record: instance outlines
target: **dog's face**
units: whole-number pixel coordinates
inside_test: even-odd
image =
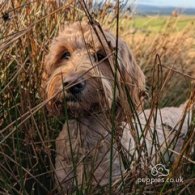
[[[115,37],[107,31],[101,32],[97,27],[95,31],[89,24],[78,22],[71,25],[66,26],[64,30],[59,33],[58,37],[53,40],[50,47],[49,52],[45,59],[45,64],[44,68],[42,85],[45,92],[45,97],[49,100],[48,105],[48,109],[53,113],[60,113],[65,107],[72,114],[88,113],[89,114],[93,111],[101,109],[105,110],[109,108],[111,104],[113,96],[114,78],[114,49],[116,41]],[[144,77],[142,72],[136,64],[125,43],[119,40],[119,46],[118,55],[119,59],[118,72],[119,85],[125,84],[129,86],[130,92],[133,97],[134,103],[138,103],[139,96],[138,92],[144,89]],[[119,94],[118,86],[117,85],[116,96],[117,102],[120,99]]]

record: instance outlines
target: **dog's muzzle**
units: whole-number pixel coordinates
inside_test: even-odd
[[[67,82],[66,80],[63,84],[63,85],[66,89],[67,87],[66,91],[74,96],[76,96],[80,94],[85,88],[86,84],[86,81],[81,80],[77,80],[74,82],[73,80],[72,82],[70,81]]]
[[[85,92],[87,81],[82,77],[77,76],[79,75],[72,75],[70,76],[65,77],[62,83],[62,87],[61,92],[52,99],[47,106],[50,111],[51,112],[58,115],[59,114],[63,114],[65,109],[67,109],[69,113],[74,112],[79,109],[83,95]]]

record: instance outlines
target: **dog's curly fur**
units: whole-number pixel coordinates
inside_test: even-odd
[[[141,110],[143,103],[143,98],[145,87],[145,78],[143,73],[140,68],[136,63],[134,58],[126,43],[119,38],[117,55],[118,59],[116,63],[116,39],[114,35],[107,30],[103,30],[96,25],[92,26],[84,22],[77,22],[66,26],[52,42],[50,46],[48,55],[46,56],[42,84],[42,91],[45,91],[44,96],[48,101],[48,106],[49,111],[55,114],[63,114],[71,118],[65,124],[56,141],[56,159],[55,164],[56,184],[65,191],[74,191],[74,185],[80,185],[84,186],[89,183],[95,186],[108,183],[111,170],[113,180],[119,176],[124,169],[122,163],[118,150],[117,136],[114,136],[113,152],[112,171],[110,166],[111,140],[111,129],[115,129],[121,140],[122,145],[128,150],[135,150],[135,145],[133,133],[133,124],[126,124],[127,118],[132,118],[130,112],[128,116],[126,111],[130,104],[134,106],[134,110]],[[141,123],[146,124],[151,112],[147,111],[146,117],[143,113],[140,117]],[[160,146],[166,138],[163,132],[159,132]],[[115,122],[113,126],[112,113],[115,109]],[[151,141],[151,133],[146,133],[149,138]],[[113,110],[113,99],[116,104]],[[130,158],[132,152],[127,152]],[[172,128],[174,122],[169,124]],[[150,140],[147,144],[151,146]]]
[[[77,22],[65,26],[64,30],[59,33],[58,37],[53,40],[49,49],[49,53],[46,57],[45,62],[42,85],[45,98],[50,100],[47,106],[50,111],[55,114],[59,114],[63,111],[65,102],[68,113],[73,119],[64,124],[64,127],[56,141],[56,150],[57,154],[56,161],[56,177],[58,182],[62,185],[64,189],[72,189],[74,179],[81,185],[84,181],[92,180],[94,185],[108,183],[109,170],[110,162],[109,163],[110,153],[110,133],[112,125],[110,124],[109,113],[112,105],[115,71],[115,55],[116,39],[110,32],[105,30],[101,33],[101,29],[96,26],[93,27],[85,22]],[[123,116],[120,112],[122,106],[126,102],[122,87],[127,89],[136,108],[139,109],[142,104],[142,96],[145,85],[145,78],[143,73],[140,68],[136,63],[134,58],[126,43],[118,38],[118,44],[117,83],[121,83],[116,88],[115,98],[117,103],[116,107],[118,115],[116,120],[122,120]],[[120,167],[119,158],[114,150],[113,170],[113,177],[120,175]],[[76,173],[77,178],[71,179]],[[84,175],[88,175],[85,179]],[[75,162],[73,163],[73,157]]]
[[[79,95],[80,103],[77,102],[71,103],[71,111],[75,110],[88,111],[92,108],[94,109],[94,104],[98,104],[98,107],[111,107],[113,97],[114,75],[115,70],[114,69],[114,50],[116,46],[116,38],[108,31],[100,32],[96,25],[94,29],[86,23],[81,23],[77,22],[71,25],[66,25],[65,29],[61,31],[56,39],[54,39],[50,47],[49,53],[46,57],[43,78],[43,83],[46,82],[43,86],[47,97],[51,97],[57,95],[55,99],[61,100],[64,93],[57,93],[63,90],[62,82],[64,83],[68,83],[67,88],[76,83],[82,81],[86,81],[86,89]],[[117,69],[120,74],[117,75],[119,82],[125,84],[132,98],[133,103],[138,107],[141,105],[142,92],[144,91],[145,83],[145,78],[143,73],[140,68],[136,63],[134,58],[125,42],[120,39],[118,41],[119,46],[118,53],[118,64]],[[122,105],[123,98],[121,98],[122,92],[120,89],[117,89],[116,96],[118,104]],[[59,112],[61,110],[54,105],[55,101],[51,101],[51,106],[50,110]],[[71,53],[69,59],[62,59],[65,52]],[[65,96],[69,95],[67,92]]]

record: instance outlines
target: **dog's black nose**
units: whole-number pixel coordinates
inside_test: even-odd
[[[65,84],[63,85],[68,87],[67,91],[71,93],[72,95],[76,95],[80,93],[84,90],[86,82],[85,81],[81,81],[79,82],[75,81],[75,83],[67,82],[63,83]],[[70,85],[70,87],[67,86]]]
[[[85,82],[83,81],[81,82],[76,84],[72,84],[74,85],[68,89],[73,95],[75,95],[82,92],[84,90],[85,86]]]

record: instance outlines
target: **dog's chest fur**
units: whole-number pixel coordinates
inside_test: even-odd
[[[77,120],[70,120],[65,124],[56,141],[56,149],[57,153],[56,160],[56,174],[59,181],[63,183],[63,181],[65,182],[71,178],[75,178],[75,175],[77,175],[77,180],[79,184],[85,182],[93,181],[94,185],[100,184],[104,184],[108,183],[109,176],[110,172],[110,155],[111,145],[110,143],[111,137],[110,133],[111,129],[111,125],[105,117],[101,113],[101,115],[86,118],[82,118]],[[120,173],[120,162],[118,154],[114,144],[113,151],[112,172],[113,178],[118,176]],[[72,187],[74,182],[72,179],[66,186]],[[66,179],[63,175],[67,175]],[[74,170],[74,166],[76,167]]]

